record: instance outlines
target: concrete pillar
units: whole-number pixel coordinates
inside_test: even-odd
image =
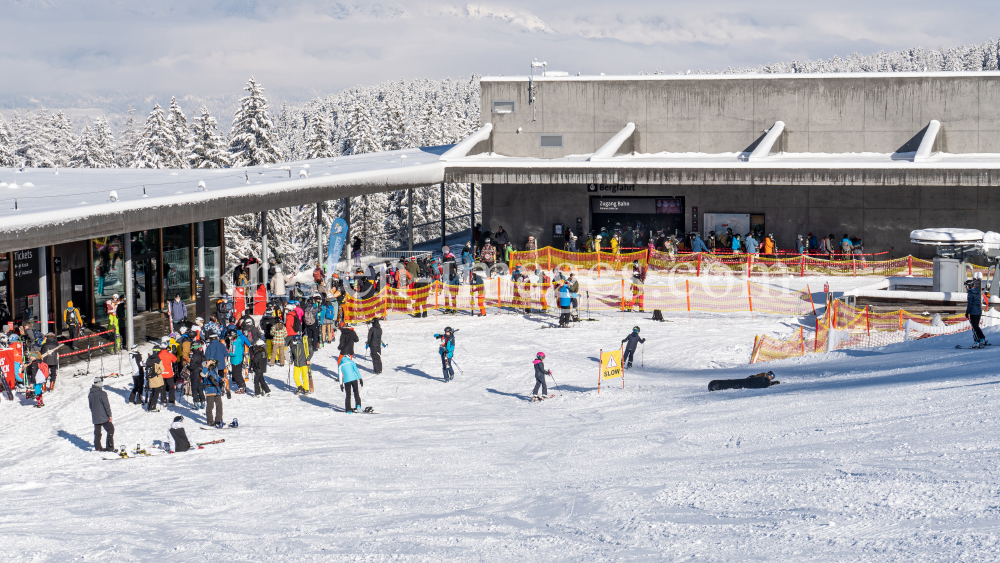
[[[441,245],[442,247],[447,244],[446,237],[446,217],[445,194],[445,184],[446,183],[442,182],[440,188],[441,210]]]
[[[269,258],[268,233],[267,226],[267,210],[260,212],[261,233],[262,237],[261,241],[262,247],[261,253],[262,273],[263,279],[259,282],[266,285],[268,281],[268,272],[269,266],[268,262]]]
[[[125,314],[126,331],[125,338],[125,346],[129,348],[135,344],[134,323],[134,301],[135,293],[133,285],[133,270],[131,240],[131,233],[127,231],[124,235],[124,274],[125,278],[124,282],[124,298],[126,303]],[[204,268],[204,230],[203,223],[199,223],[199,271],[203,276]]]
[[[322,252],[323,246],[322,219],[323,205],[322,201],[316,204],[316,219],[317,223],[316,225],[317,247],[317,262],[322,268],[323,262],[323,254]]]
[[[197,245],[198,249],[198,277],[205,278],[205,247],[204,226],[204,222],[199,222],[198,225]],[[126,250],[126,256],[131,256],[131,248],[129,243]]]
[[[414,239],[413,238],[413,188],[407,189],[408,209],[408,238],[409,244],[408,248],[410,252],[412,252]]]
[[[47,268],[47,248],[44,246],[38,248],[39,257],[38,259],[39,265],[39,315],[41,335],[45,335],[49,332],[48,323],[48,291]]]

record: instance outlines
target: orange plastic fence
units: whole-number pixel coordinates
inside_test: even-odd
[[[733,279],[731,283],[713,285],[697,280],[666,285],[636,284],[622,280],[580,286],[579,308],[594,311],[650,311],[657,308],[665,312],[764,313],[795,315],[816,314],[809,287],[799,291],[787,291],[775,289],[746,280]],[[558,314],[557,285],[540,283],[516,283],[508,279],[496,278],[487,280],[484,284],[452,286],[436,282],[420,289],[404,290],[384,288],[377,296],[364,300],[348,297],[344,304],[345,322],[362,322],[392,314],[412,314],[433,310],[486,312],[488,308],[498,313],[504,309],[527,309]]]
[[[915,314],[902,310],[879,313],[873,312],[867,307],[858,309],[835,299],[824,316],[816,319],[815,330],[807,334],[802,329],[783,340],[764,335],[756,336],[750,364],[799,356],[809,353],[822,353],[832,350],[857,347],[875,347],[904,341],[908,338],[917,339],[939,335],[907,328],[907,321],[931,327],[933,316]],[[951,334],[971,329],[964,315],[941,316],[944,327],[938,330],[940,334]]]
[[[709,253],[685,254],[673,254],[657,251],[645,251],[621,254],[604,252],[576,253],[559,250],[551,247],[546,247],[533,251],[511,252],[511,264],[535,266],[548,270],[592,270],[600,274],[606,273],[613,275],[612,271],[626,269],[636,260],[651,270],[698,277],[706,275],[779,276],[907,276],[932,277],[933,262],[909,256],[886,260],[869,260],[865,257],[837,260],[828,260],[806,255],[792,255],[769,257],[752,254],[734,254],[717,255]],[[978,271],[986,272],[984,267],[974,267]]]

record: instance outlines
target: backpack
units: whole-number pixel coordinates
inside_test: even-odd
[[[292,311],[293,320],[292,327],[295,333],[301,333],[302,330],[301,321],[295,311]]]
[[[310,326],[314,326],[317,322],[317,317],[315,307],[310,307],[305,310],[304,317],[304,321],[306,325]]]
[[[70,323],[74,325],[80,324],[79,323],[77,315],[76,310],[75,308],[71,308],[68,315]]]
[[[664,319],[661,310],[657,309],[653,310],[653,315],[652,320],[657,321],[664,321]]]

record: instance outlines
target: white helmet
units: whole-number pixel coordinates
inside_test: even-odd
[[[116,293],[114,294],[113,295],[113,300],[117,300],[119,299],[119,295]]]

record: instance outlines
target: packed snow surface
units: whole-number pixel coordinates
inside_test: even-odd
[[[125,404],[131,378],[107,379],[119,446],[163,442],[174,415],[183,414],[189,434],[198,441],[227,440],[194,452],[107,462],[91,448],[92,430],[86,397],[93,377],[71,377],[76,367],[66,367],[43,409],[0,401],[4,426],[0,443],[3,549],[4,561],[383,561],[598,561],[643,560],[753,561],[993,561],[1000,543],[998,380],[1000,349],[956,350],[954,345],[972,343],[968,332],[869,350],[851,350],[746,366],[755,334],[789,335],[814,319],[755,315],[667,315],[668,322],[652,322],[648,314],[608,314],[566,329],[548,329],[555,319],[539,315],[439,316],[425,319],[394,317],[385,322],[385,372],[373,376],[362,343],[356,347],[365,380],[361,399],[382,414],[346,414],[335,374],[335,347],[321,349],[313,369],[316,394],[297,398],[286,384],[287,368],[270,368],[271,397],[225,399],[225,418],[241,421],[238,430],[200,430],[205,415],[186,402],[159,414]],[[648,342],[624,380],[610,380],[597,392],[597,360],[600,349],[616,349],[635,324]],[[707,392],[708,380],[741,377],[772,369],[782,384],[768,389]],[[444,384],[434,334],[448,325],[457,328],[456,380]],[[554,397],[542,403],[527,402],[533,385],[531,358],[544,350]],[[105,361],[105,372],[118,371],[117,361]],[[368,330],[357,327],[363,344]]]

